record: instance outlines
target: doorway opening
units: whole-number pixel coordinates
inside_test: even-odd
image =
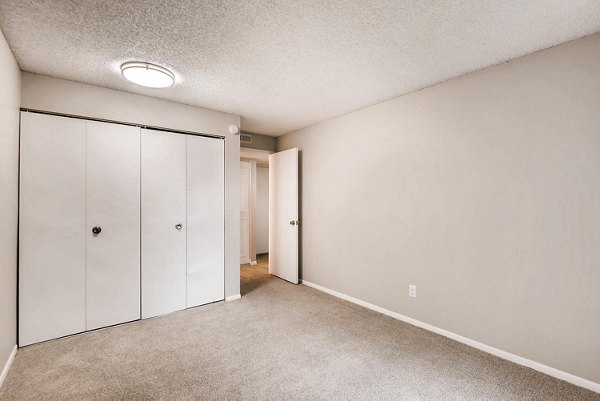
[[[273,152],[244,148],[240,148],[240,155],[240,278],[241,295],[245,295],[260,286],[269,276],[269,155]]]

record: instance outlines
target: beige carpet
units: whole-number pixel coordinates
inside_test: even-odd
[[[74,399],[162,399],[167,400],[188,399],[211,400],[251,399],[366,400],[430,399],[599,400],[599,395],[468,347],[464,345],[300,285],[296,286],[268,275],[242,282],[242,300],[214,304],[148,320],[141,321],[20,349],[0,394],[1,400]]]

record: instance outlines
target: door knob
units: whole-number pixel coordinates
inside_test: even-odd
[[[92,232],[94,235],[95,236],[96,236],[101,232],[102,228],[97,226],[92,228]]]
[[[182,228],[182,224],[180,223],[178,224],[176,224],[175,227],[177,230],[181,230]]]
[[[291,220],[289,223],[290,225],[294,226],[296,224],[295,220]]]

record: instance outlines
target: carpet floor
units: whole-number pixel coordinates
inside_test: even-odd
[[[462,399],[510,400],[600,400],[600,395],[482,352],[451,340],[341,300],[302,285],[296,285],[265,275],[242,281],[242,300],[222,302],[27,347],[20,349],[0,393],[0,400],[107,400],[111,399],[218,400],[252,399],[257,400],[337,400]]]

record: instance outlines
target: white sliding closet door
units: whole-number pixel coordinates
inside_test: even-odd
[[[142,204],[142,317],[146,318],[187,308],[186,307],[186,135],[177,134],[147,129],[143,129],[141,138]]]
[[[200,305],[224,299],[224,140],[187,135],[187,292],[187,307]]]
[[[140,128],[129,126],[96,122],[87,122],[87,228],[86,232],[87,246],[87,330],[138,319],[140,318]],[[93,233],[94,228],[101,231],[97,234]]]
[[[21,346],[84,331],[86,327],[85,263],[86,219],[86,121],[31,113],[21,113],[20,203],[19,258],[19,342]]]

